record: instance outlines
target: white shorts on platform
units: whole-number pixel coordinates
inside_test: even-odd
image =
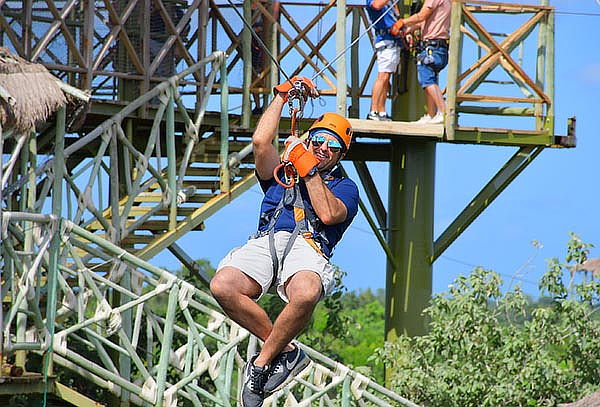
[[[375,44],[376,55],[377,59],[378,67],[378,72],[385,72],[392,73],[396,72],[400,59],[400,51],[401,49],[395,41],[389,40],[381,40]]]
[[[274,285],[279,295],[284,301],[289,302],[284,289],[285,282],[297,272],[306,270],[314,272],[320,276],[323,289],[321,298],[328,294],[332,287],[335,268],[300,236],[297,236],[292,248],[285,259],[283,264],[279,263],[279,268]],[[235,267],[256,281],[262,288],[259,299],[270,289],[273,278],[273,265],[270,252],[268,235],[255,239],[251,238],[245,245],[232,250],[222,259],[217,268],[217,272],[224,267]],[[275,232],[275,247],[279,259],[281,259],[291,233],[283,231]]]

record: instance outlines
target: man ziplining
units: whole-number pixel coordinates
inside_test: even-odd
[[[256,176],[265,195],[262,202],[257,233],[242,247],[233,249],[220,263],[210,285],[211,292],[228,316],[264,342],[260,353],[250,357],[244,369],[243,384],[239,398],[242,407],[260,407],[267,396],[282,388],[311,362],[307,356],[293,340],[307,324],[319,300],[329,293],[334,279],[334,268],[329,262],[332,252],[358,211],[358,188],[352,180],[344,177],[338,164],[347,152],[352,140],[352,127],[347,119],[335,113],[325,113],[312,124],[306,143],[293,134],[286,141],[282,160],[273,144],[284,105],[288,103],[292,112],[292,99],[298,99],[302,106],[307,99],[319,96],[310,78],[295,77],[275,87],[275,97],[260,119],[252,138]],[[256,301],[270,289],[274,289],[287,304],[273,323]]]

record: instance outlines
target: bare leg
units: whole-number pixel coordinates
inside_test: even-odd
[[[438,112],[445,113],[445,103],[442,92],[438,85],[436,83],[435,88],[435,104],[437,108]]]
[[[436,112],[435,97],[435,90],[434,88],[438,85],[430,85],[425,88],[424,89],[428,115],[431,117],[435,116]]]
[[[389,90],[390,86],[389,81],[391,73],[387,72],[379,72],[373,86],[372,95],[371,111],[384,112],[386,111],[385,104]]]
[[[322,289],[322,284],[319,275],[311,271],[300,271],[290,278],[286,284],[286,293],[290,302],[285,307],[274,323],[272,331],[263,346],[260,354],[254,362],[256,366],[263,366],[269,363],[283,350],[287,348],[292,349],[289,344],[294,338],[306,325],[310,319],[313,311],[320,298]]]
[[[437,84],[433,84],[425,87],[425,94],[428,111],[428,113],[431,117],[435,116],[437,111],[444,113],[445,111],[445,104],[441,90]]]
[[[210,290],[217,301],[230,318],[262,340],[265,341],[271,333],[273,326],[271,321],[266,313],[253,299],[259,297],[261,290],[260,285],[254,280],[236,268],[232,267],[224,267],[214,276],[210,283]]]

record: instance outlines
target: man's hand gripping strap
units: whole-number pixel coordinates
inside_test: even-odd
[[[286,141],[286,148],[283,155],[282,162],[291,162],[300,177],[305,177],[319,162],[317,158],[310,152],[302,140],[296,137],[289,137]]]
[[[273,174],[275,179],[278,183],[286,188],[294,187],[296,175],[300,177],[305,177],[319,162],[317,158],[309,151],[301,139],[291,136],[285,141],[286,147],[282,159],[282,163],[275,168]],[[288,183],[286,185],[279,180],[278,170],[283,167],[285,176]]]

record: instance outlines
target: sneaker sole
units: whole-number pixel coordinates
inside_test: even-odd
[[[304,361],[294,368],[290,373],[287,379],[274,389],[268,392],[265,390],[265,395],[270,395],[280,390],[288,384],[300,373],[309,365],[311,361],[310,358],[306,357]]]

